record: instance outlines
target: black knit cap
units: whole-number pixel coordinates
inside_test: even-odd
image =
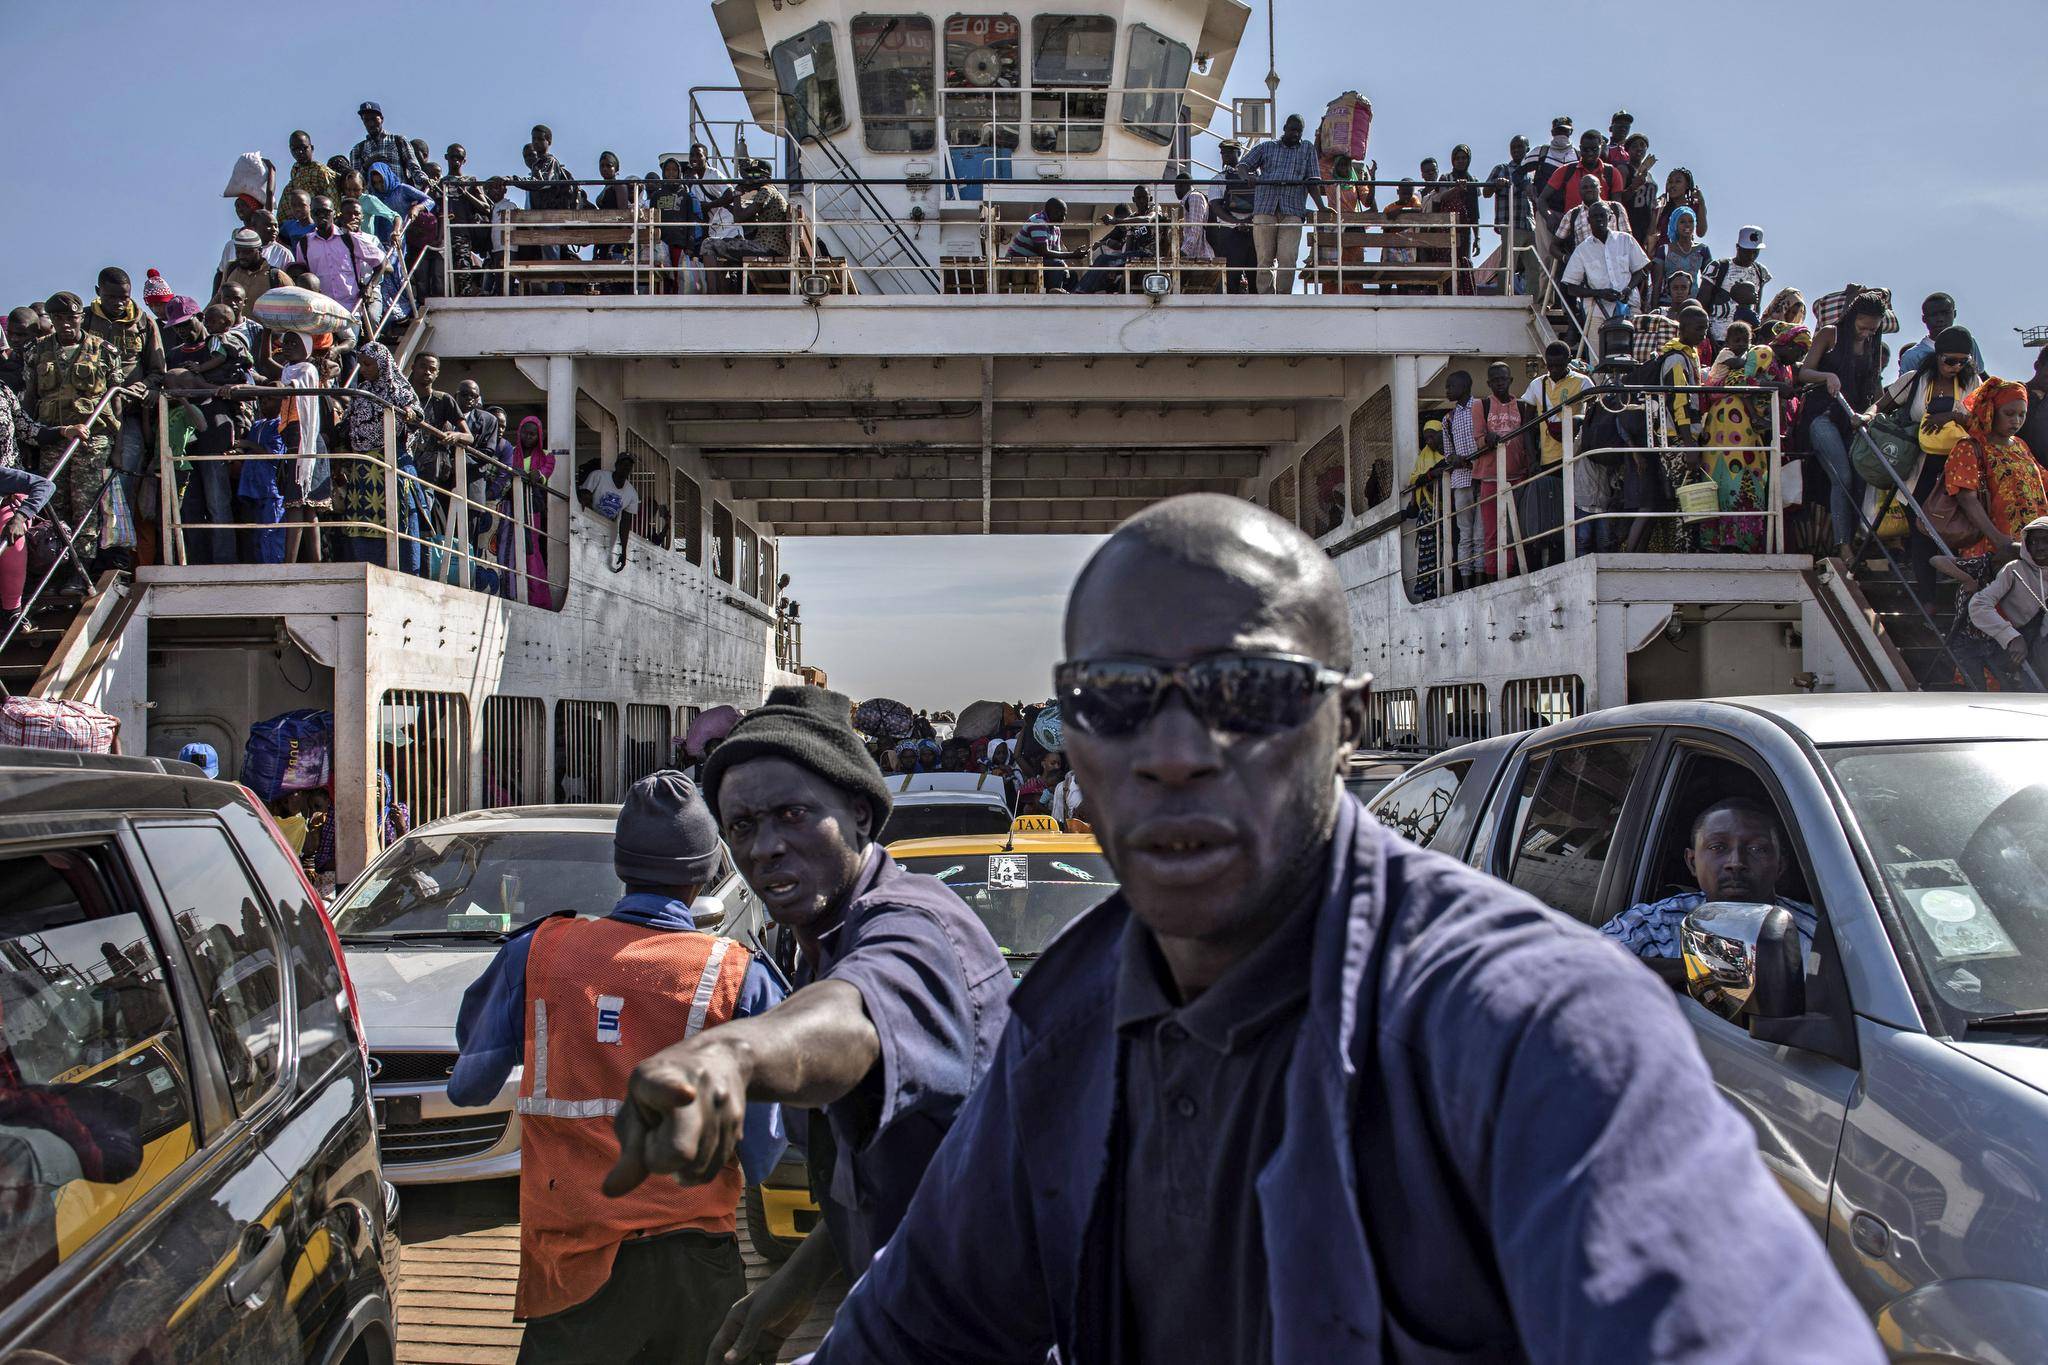
[[[704,885],[714,876],[720,861],[720,843],[717,823],[695,786],[680,772],[662,769],[635,782],[622,804],[615,829],[614,848],[615,871],[623,883],[658,887]]]
[[[872,816],[871,834],[879,834],[893,804],[883,775],[852,724],[850,699],[838,692],[804,684],[772,688],[764,705],[748,713],[736,724],[706,762],[702,776],[704,796],[715,818],[719,817],[719,789],[724,774],[734,766],[760,757],[779,757],[801,766],[868,805]]]

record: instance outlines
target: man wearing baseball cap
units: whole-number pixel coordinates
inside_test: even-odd
[[[1765,245],[1763,230],[1759,226],[1749,225],[1738,229],[1734,257],[1713,262],[1702,271],[1698,287],[1698,300],[1710,315],[1710,334],[1717,346],[1724,340],[1729,323],[1738,319],[1754,323],[1772,274],[1757,258]]]
[[[424,188],[424,176],[416,153],[407,138],[386,132],[381,104],[365,100],[357,109],[367,135],[351,149],[349,160],[364,184],[368,186],[371,167],[380,161],[397,167],[405,183],[416,188]]]
[[[750,1361],[781,1342],[803,1319],[816,1292],[841,1270],[858,1277],[893,1231],[967,1095],[989,1067],[1007,1018],[1012,974],[988,931],[962,901],[937,878],[907,873],[872,839],[890,813],[890,792],[851,720],[849,698],[824,688],[791,686],[772,689],[766,704],[741,719],[706,763],[703,789],[739,871],[778,925],[793,933],[800,952],[790,1000],[769,1014],[679,1042],[635,1068],[618,1115],[619,1159],[604,1189],[625,1198],[653,1173],[697,1183],[723,1167],[739,1137],[742,1102],[778,1102],[812,1109],[805,1150],[824,1219],[777,1273],[734,1309],[712,1349],[729,1361]]]
[[[678,772],[663,770],[635,782],[618,814],[613,867],[626,892],[603,918],[554,913],[518,931],[464,996],[457,1020],[458,1059],[446,1093],[458,1105],[480,1106],[499,1098],[515,1066],[525,1063],[515,1104],[521,1119],[521,1262],[514,1312],[527,1323],[521,1361],[703,1360],[713,1334],[745,1287],[744,1267],[736,1240],[736,1212],[745,1178],[758,1182],[772,1169],[786,1144],[776,1105],[733,1098],[734,1140],[686,1186],[659,1180],[612,1200],[599,1187],[620,1153],[612,1115],[634,1064],[677,1039],[692,1039],[769,1010],[783,995],[771,973],[738,942],[697,931],[691,904],[722,863],[717,824],[694,786]]]

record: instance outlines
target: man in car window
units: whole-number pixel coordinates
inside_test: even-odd
[[[757,1183],[773,1169],[787,1143],[773,1103],[745,1106],[738,1142],[693,1187],[658,1181],[622,1199],[604,1199],[598,1188],[619,1154],[612,1115],[632,1066],[668,1043],[764,1013],[784,997],[773,976],[737,942],[696,931],[691,907],[700,888],[714,876],[722,855],[716,822],[691,782],[666,769],[635,782],[619,812],[613,862],[626,894],[602,919],[559,914],[540,919],[511,939],[464,995],[457,1022],[459,1057],[446,1093],[458,1106],[489,1103],[521,1060],[521,1264],[514,1312],[527,1323],[521,1361],[702,1360],[727,1312],[746,1290],[735,1233],[742,1174]]]
[[[1753,1129],[1718,1094],[1671,992],[1581,926],[1451,858],[1419,849],[1376,824],[1338,782],[1368,723],[1346,604],[1333,563],[1294,525],[1239,499],[1196,494],[1160,503],[1122,526],[1088,562],[1070,596],[1056,684],[1066,742],[1121,891],[1067,928],[1018,987],[996,1062],[936,1156],[896,1235],[843,1303],[817,1364],[1059,1360],[1154,1365],[1215,1361],[1367,1365],[1392,1360],[1747,1362],[1883,1360],[1882,1347],[1814,1233],[1759,1161]],[[1703,1190],[1713,1191],[1711,1229],[1699,1217]]]
[[[735,1308],[716,1344],[730,1361],[752,1361],[799,1326],[817,1292],[841,1270],[858,1277],[891,1234],[967,1095],[989,1067],[1006,1018],[1012,974],[985,925],[937,878],[906,873],[873,839],[891,810],[890,790],[852,723],[849,698],[815,686],[773,688],[766,704],[741,718],[706,764],[704,790],[738,870],[776,923],[794,933],[800,952],[791,998],[770,1014],[677,1043],[635,1069],[619,1115],[620,1159],[604,1188],[622,1195],[656,1172],[698,1182],[725,1162],[739,1136],[741,1104],[771,1100],[812,1110],[804,1148],[824,1219],[777,1273]]]
[[[1757,801],[1733,796],[1708,805],[1695,819],[1685,857],[1687,868],[1700,889],[1633,906],[1601,925],[1599,931],[1645,959],[1677,959],[1681,956],[1680,927],[1686,915],[1710,901],[1773,903],[1791,912],[1804,950],[1810,949],[1818,918],[1812,906],[1778,895],[1776,887],[1784,865],[1784,841],[1775,817]]]

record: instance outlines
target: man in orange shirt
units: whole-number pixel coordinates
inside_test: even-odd
[[[497,1096],[516,1063],[524,1063],[517,1108],[522,1121],[521,1264],[514,1313],[527,1323],[520,1361],[704,1360],[714,1333],[746,1289],[735,1227],[743,1176],[757,1182],[772,1169],[786,1144],[777,1105],[749,1105],[737,1158],[701,1184],[652,1181],[615,1200],[599,1192],[620,1151],[612,1119],[634,1066],[658,1050],[734,1019],[764,1013],[784,997],[772,975],[737,942],[696,931],[690,905],[720,863],[718,826],[693,784],[675,771],[659,771],[635,783],[619,813],[614,867],[627,893],[603,919],[553,914],[515,935],[465,994],[457,1022],[459,1060],[446,1090],[456,1104],[480,1105]]]

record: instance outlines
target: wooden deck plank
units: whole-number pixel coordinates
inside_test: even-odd
[[[402,1192],[401,1235],[405,1243],[397,1304],[398,1332],[397,1359],[401,1365],[499,1365],[515,1361],[522,1328],[511,1316],[518,1268],[517,1182],[505,1181],[434,1187],[408,1187]],[[843,1290],[835,1289],[823,1297],[801,1329],[784,1345],[783,1358],[789,1361],[815,1348],[829,1324]],[[749,1289],[766,1279],[775,1267],[752,1248],[742,1211],[740,1241]]]

